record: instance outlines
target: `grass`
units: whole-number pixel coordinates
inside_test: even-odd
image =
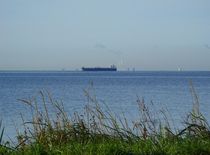
[[[146,105],[143,99],[138,99],[137,103],[140,115],[139,119],[130,125],[128,121],[125,117],[118,117],[105,105],[98,102],[96,96],[90,94],[88,89],[84,91],[85,94],[88,100],[88,103],[83,114],[82,115],[76,112],[70,118],[65,112],[63,104],[52,98],[48,91],[40,91],[39,99],[35,98],[19,100],[31,109],[31,117],[28,122],[22,115],[24,132],[17,133],[17,138],[18,144],[15,146],[3,142],[4,129],[0,121],[0,154],[15,154],[13,155],[26,154],[40,155],[48,154],[75,155],[73,154],[90,155],[100,154],[105,155],[115,154],[128,155],[176,155],[180,154],[185,155],[210,155],[210,128],[206,120],[201,113],[199,109],[199,100],[192,83],[191,86],[191,92],[194,100],[192,112],[188,114],[185,121],[185,125],[182,130],[173,130],[165,113],[161,113],[164,117],[164,123],[162,120],[156,121]]]

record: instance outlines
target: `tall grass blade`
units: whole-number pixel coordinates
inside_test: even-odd
[[[0,144],[1,146],[3,141],[4,129],[6,128],[2,127],[2,119],[0,122]]]

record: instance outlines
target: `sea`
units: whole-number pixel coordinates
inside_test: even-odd
[[[62,102],[65,110],[70,117],[76,112],[83,113],[85,106],[90,102],[87,96],[87,92],[91,96],[96,98],[99,104],[102,104],[102,107],[109,107],[114,114],[119,115],[123,114],[130,122],[140,119],[139,118],[138,100],[144,100],[146,106],[152,109],[152,115],[159,115],[164,110],[176,126],[181,126],[188,113],[192,111],[194,99],[190,89],[193,86],[199,99],[200,106],[200,110],[209,122],[210,120],[210,71],[128,71],[106,72],[93,72],[71,71],[0,71],[0,120],[2,120],[2,124],[5,128],[4,138],[13,140],[17,134],[17,131],[21,132],[22,120],[21,116],[26,120],[31,117],[31,111],[26,107],[28,106],[19,100],[29,100],[33,98],[38,98],[37,103],[40,107],[42,103],[40,100],[40,91],[48,92],[53,99]],[[53,110],[49,109],[49,113],[53,114]]]

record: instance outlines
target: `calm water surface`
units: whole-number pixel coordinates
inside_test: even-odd
[[[93,82],[93,89],[91,90],[97,97],[99,101],[104,102],[115,112],[118,114],[124,112],[129,119],[136,119],[138,115],[138,112],[136,103],[137,97],[144,98],[146,103],[153,102],[153,107],[156,109],[167,108],[175,122],[180,122],[192,108],[192,98],[189,87],[189,81],[192,80],[200,99],[201,109],[205,116],[210,119],[210,72],[0,72],[0,119],[3,119],[4,125],[6,128],[6,135],[13,137],[15,134],[14,123],[18,126],[21,124],[20,117],[20,113],[23,113],[25,117],[29,117],[30,113],[23,104],[18,101],[18,99],[29,98],[33,96],[37,96],[40,90],[48,90],[52,95],[55,98],[63,101],[66,111],[70,114],[74,111],[81,111],[87,103],[87,99],[84,94],[84,89],[87,89]]]

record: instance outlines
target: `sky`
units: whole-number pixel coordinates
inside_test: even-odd
[[[133,67],[137,70],[176,70],[181,67],[184,70],[210,70],[210,0],[0,0],[0,70],[62,70],[60,69],[72,70],[79,69],[83,66],[91,67],[100,66],[109,66],[115,64],[121,70],[126,70]]]

